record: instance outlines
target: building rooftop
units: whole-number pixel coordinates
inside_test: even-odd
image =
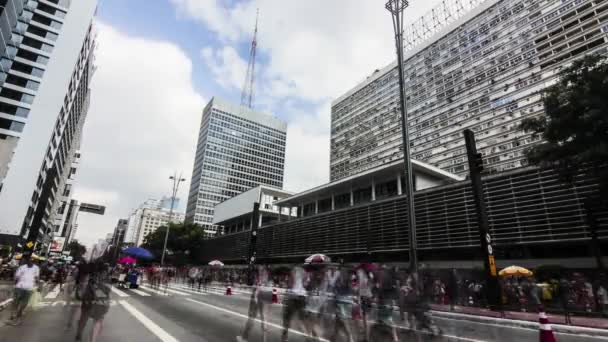
[[[216,96],[211,99],[212,107],[240,117],[244,119],[253,121],[260,124],[285,132],[287,128],[286,122],[277,118],[270,113],[253,110],[247,107],[235,104]]]
[[[253,212],[253,203],[261,201],[261,194],[267,194],[283,198],[294,194],[294,193],[277,188],[265,185],[259,185],[249,190],[216,205],[214,211],[213,224],[217,224],[232,218]],[[265,210],[260,207],[261,212]]]
[[[399,173],[403,173],[404,168],[403,162],[401,160],[383,165],[333,182],[321,185],[294,195],[274,203],[279,206],[296,206],[303,202],[314,198],[318,198],[342,191],[348,191],[352,188],[356,189],[358,186],[370,184],[372,179],[385,180]],[[437,185],[448,183],[456,182],[464,180],[464,178],[417,160],[412,159],[412,166],[415,175],[423,175],[437,181]]]

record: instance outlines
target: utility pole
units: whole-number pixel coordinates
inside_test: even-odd
[[[257,240],[257,233],[259,226],[259,211],[260,203],[255,201],[251,218],[251,225],[249,246],[248,255],[248,284],[253,286],[254,280],[254,271],[255,263],[257,256],[256,246]]]
[[[403,152],[405,170],[405,189],[408,205],[408,222],[409,254],[410,272],[417,277],[418,271],[417,245],[416,232],[416,221],[414,203],[414,181],[411,162],[408,123],[407,104],[406,99],[404,77],[404,62],[403,58],[404,48],[403,44],[404,22],[403,12],[409,5],[408,1],[404,0],[390,0],[386,3],[385,7],[392,15],[395,38],[399,81],[400,100]]]
[[[170,225],[172,221],[173,212],[175,200],[176,195],[178,191],[180,183],[186,180],[185,178],[182,178],[182,173],[178,178],[176,173],[173,174],[175,175],[168,178],[173,181],[172,191],[171,204],[169,215],[169,218],[166,231],[164,242],[161,259],[161,266],[163,266],[166,252],[169,234],[170,229]]]
[[[486,296],[489,306],[495,308],[501,304],[501,299],[495,262],[495,258],[493,254],[492,239],[489,228],[489,224],[481,179],[481,172],[483,168],[482,154],[477,152],[474,134],[472,130],[467,129],[463,131],[465,140],[470,173],[470,178],[476,209],[481,250],[484,258],[484,267],[486,283]]]

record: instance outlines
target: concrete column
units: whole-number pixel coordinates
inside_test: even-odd
[[[334,193],[332,193],[331,198],[331,210],[334,211],[335,209],[335,198]]]
[[[315,199],[315,214],[318,214],[318,206],[319,208],[318,203],[318,199]]]
[[[375,180],[372,176],[371,193],[371,200],[374,201],[376,200],[375,185]]]
[[[351,184],[350,193],[350,206],[354,206],[354,196],[352,186]]]
[[[278,210],[279,214],[278,218],[278,222],[281,222],[282,212],[282,207],[280,206],[278,206]]]
[[[263,216],[261,212],[259,215],[259,220],[258,227],[261,227],[262,225],[262,216]]]
[[[397,174],[397,183],[398,195],[402,195],[403,194],[402,187],[401,178],[401,174]]]

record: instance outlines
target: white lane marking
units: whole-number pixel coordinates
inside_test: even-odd
[[[7,305],[13,301],[13,298],[8,298],[10,299],[7,299],[4,301],[0,303],[0,307],[2,307],[6,305]]]
[[[111,286],[111,291],[113,292],[120,297],[128,297],[130,296],[126,293],[120,290],[119,290],[113,286]]]
[[[134,289],[130,289],[130,291],[135,293],[136,294],[140,296],[151,296],[151,295],[145,292],[138,290]]]
[[[250,318],[246,315],[242,314],[226,309],[213,305],[196,300],[190,298],[186,298],[186,300],[190,301],[197,304],[206,306],[238,317],[246,319]],[[312,338],[312,337],[305,333],[294,329],[289,329],[289,332],[298,335],[307,337]],[[266,321],[264,325],[270,326],[277,329],[282,330],[283,328],[281,325]],[[327,340],[318,338],[318,340],[326,342],[330,342]],[[262,322],[258,319],[255,319],[256,322]]]
[[[149,287],[140,285],[140,288],[147,291],[158,294],[158,295],[165,296],[169,296],[171,295],[167,293],[162,291],[150,288]]]
[[[173,286],[170,285],[171,288],[177,289],[181,291],[190,292],[188,293],[203,295],[207,295],[207,293],[202,292],[198,292],[198,291],[185,288],[181,287],[177,287]]]
[[[178,340],[176,339],[147,317],[133,306],[122,299],[119,303],[122,306],[133,316],[155,335],[163,342],[178,342]]]
[[[47,294],[44,298],[47,299],[55,299],[59,295],[60,289],[59,285],[55,285],[55,287],[49,292]]]
[[[167,290],[165,291],[177,294],[183,296],[190,296],[190,294],[183,292],[172,289],[169,287],[165,289]]]

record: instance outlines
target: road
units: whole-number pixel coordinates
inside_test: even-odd
[[[105,317],[104,326],[98,341],[152,341],[173,342],[206,341],[213,342],[236,341],[236,336],[240,335],[247,318],[249,302],[249,294],[237,291],[231,296],[226,296],[220,289],[203,293],[190,290],[183,285],[175,284],[169,287],[166,293],[143,287],[137,290],[113,289],[113,296],[109,313]],[[71,304],[67,303],[57,289],[52,289],[45,297],[35,311],[29,312],[22,325],[15,327],[4,324],[8,316],[8,309],[0,313],[0,342],[56,342],[73,341],[75,337],[75,329],[66,329],[70,308],[78,308],[78,303]],[[536,329],[506,326],[501,324],[468,321],[464,316],[455,315],[451,317],[435,317],[435,322],[442,328],[443,336],[432,336],[427,333],[413,332],[400,328],[401,341],[538,341],[538,333]],[[280,341],[282,304],[276,304],[271,307],[266,342]],[[607,337],[598,337],[569,334],[557,334],[557,342],[584,341],[608,341]],[[289,337],[289,341],[307,341],[302,324],[298,322],[294,325]],[[255,323],[249,341],[262,341],[260,323]],[[88,336],[89,326],[85,336]],[[89,341],[88,337],[83,341]]]

